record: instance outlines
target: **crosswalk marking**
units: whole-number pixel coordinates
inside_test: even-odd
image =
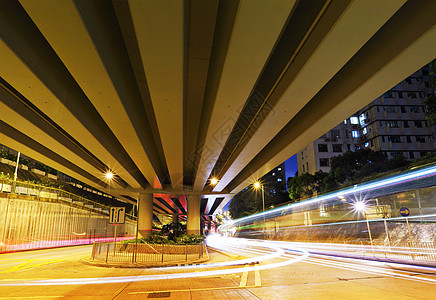
[[[244,271],[241,277],[241,279],[239,287],[247,287],[247,284],[249,272],[248,271]],[[254,272],[255,278],[254,277],[255,285],[253,286],[257,287],[260,287],[261,285],[261,281],[260,274],[259,270],[255,270]],[[249,266],[250,265],[246,265],[245,268],[248,268]]]
[[[260,274],[259,270],[255,270],[255,285],[256,287],[260,287],[261,285],[261,281]]]
[[[246,271],[244,271],[242,277],[241,276],[241,281],[239,286],[241,287],[245,287],[247,284],[248,274],[248,270]],[[248,268],[249,266],[250,265],[246,265],[245,268]]]

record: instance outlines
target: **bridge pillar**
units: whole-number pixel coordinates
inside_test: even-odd
[[[151,233],[152,231],[153,208],[153,194],[140,194],[139,200],[138,215],[138,237],[140,238],[145,237]]]
[[[188,197],[187,202],[187,234],[200,234],[200,196],[194,195]]]

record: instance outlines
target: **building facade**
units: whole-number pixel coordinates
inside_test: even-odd
[[[268,173],[264,175],[261,179],[262,184],[264,184],[271,194],[273,196],[277,195],[278,193],[286,191],[286,182],[285,163],[282,163],[273,169]]]
[[[429,67],[425,66],[357,112],[343,122],[297,153],[297,159],[299,174],[307,172],[314,174],[318,169],[328,173],[330,169],[330,158],[342,154],[348,150],[353,151],[366,148],[372,150],[385,152],[389,158],[401,155],[410,161],[419,158],[427,154],[436,152],[436,128],[426,121],[423,100],[431,94]]]

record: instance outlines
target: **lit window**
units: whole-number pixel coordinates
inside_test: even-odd
[[[364,144],[365,148],[369,147],[369,142],[367,142]]]
[[[282,181],[282,178],[278,178],[277,181],[280,182]]]
[[[344,124],[347,124],[347,119],[345,119],[344,122]]]
[[[362,132],[364,135],[367,134],[367,128],[364,128]]]
[[[272,176],[275,176],[275,173],[272,173]]]
[[[350,120],[351,124],[358,124],[359,122],[358,118],[356,117],[350,117]]]
[[[358,138],[359,136],[359,131],[352,131],[352,137],[354,138]]]
[[[278,170],[279,171],[283,170],[279,167]]]
[[[359,117],[360,125],[363,126],[365,125],[365,115],[363,114],[362,113]]]

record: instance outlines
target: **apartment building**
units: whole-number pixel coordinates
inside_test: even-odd
[[[389,158],[401,155],[410,160],[418,159],[428,153],[436,153],[436,127],[431,125],[426,121],[423,101],[431,92],[430,84],[429,67],[425,66],[348,118],[331,130],[313,142],[302,149],[297,154],[297,161],[299,173],[315,173],[318,169],[328,173],[330,169],[330,158],[341,154],[348,150],[353,151],[365,148],[385,152]]]

